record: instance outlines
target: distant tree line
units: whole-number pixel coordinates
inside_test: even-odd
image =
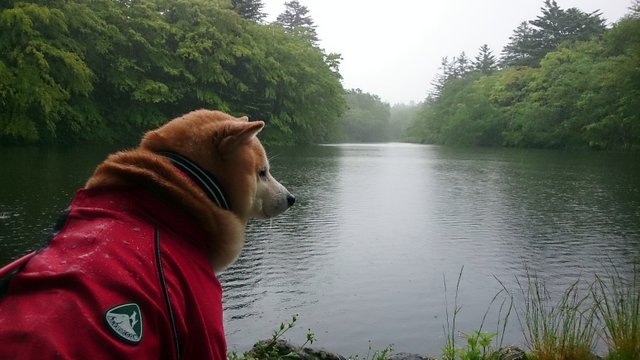
[[[341,123],[341,136],[340,141],[351,142],[383,142],[389,140],[389,129],[390,105],[384,102],[376,95],[363,92],[361,89],[352,89],[347,91],[346,96],[347,107],[345,112],[340,119]]]
[[[599,12],[587,13],[575,8],[561,9],[554,0],[546,0],[537,18],[523,23],[514,31],[499,60],[484,44],[473,61],[464,52],[450,60],[446,57],[442,61],[441,74],[433,81],[433,91],[422,106],[409,132],[409,136],[418,141],[441,144],[554,148],[571,148],[588,147],[606,149],[627,149],[640,147],[640,4],[636,0],[628,15],[608,30]]]
[[[86,141],[113,141],[133,137],[178,115],[197,108],[212,108],[268,121],[265,137],[274,142],[319,142],[337,138],[340,127],[339,119],[346,105],[339,72],[340,55],[326,53],[318,47],[314,24],[306,8],[294,0],[286,3],[286,10],[275,23],[265,24],[260,0],[4,0],[0,4],[0,140],[4,143],[64,143]]]
[[[340,118],[340,136],[335,140],[342,142],[378,142],[407,141],[406,133],[415,118],[420,106],[414,103],[408,104],[396,104],[392,106],[382,100],[378,95],[367,93],[359,89],[351,89],[346,92],[346,110]]]

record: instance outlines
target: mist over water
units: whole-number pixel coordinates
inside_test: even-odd
[[[525,266],[546,280],[550,290],[559,293],[582,276],[586,281],[612,262],[624,272],[630,270],[640,251],[640,169],[630,154],[489,149],[457,149],[407,144],[351,145],[311,147],[303,150],[269,149],[275,155],[273,172],[297,197],[296,205],[278,219],[250,223],[246,247],[238,263],[220,277],[225,285],[226,328],[231,349],[245,350],[258,338],[268,338],[276,327],[294,314],[300,314],[299,325],[288,337],[295,342],[303,343],[308,327],[316,334],[318,345],[345,354],[366,353],[369,339],[378,350],[392,343],[396,350],[437,355],[445,343],[443,327],[446,323],[444,284],[446,280],[451,315],[456,278],[464,265],[459,297],[458,330],[468,332],[478,328],[493,297],[502,289],[496,277],[512,290],[516,289],[515,276],[524,281]],[[504,342],[522,344],[520,328],[515,316],[510,317]],[[495,303],[484,326],[487,331],[496,330],[499,302]]]
[[[296,204],[279,218],[249,223],[246,246],[238,262],[220,276],[224,289],[225,325],[230,350],[245,351],[259,339],[268,338],[279,325],[299,313],[298,325],[287,336],[301,345],[308,329],[315,333],[318,346],[345,354],[366,353],[369,339],[375,350],[391,344],[399,351],[437,355],[444,344],[445,300],[443,280],[447,283],[450,310],[457,276],[464,265],[458,301],[462,309],[458,317],[458,330],[468,332],[478,328],[492,298],[502,288],[494,276],[510,288],[515,287],[515,276],[523,277],[526,266],[547,280],[551,291],[561,291],[580,277],[589,279],[610,263],[627,273],[640,254],[640,167],[634,154],[498,149],[462,149],[406,144],[348,145],[268,148],[273,174],[296,196]],[[51,149],[17,148],[0,151],[3,171],[0,181],[0,260],[4,263],[37,246],[45,239],[57,216],[100,161],[113,149]],[[517,320],[512,316],[504,342],[520,344],[522,340]],[[489,332],[496,326],[495,308],[484,325]]]

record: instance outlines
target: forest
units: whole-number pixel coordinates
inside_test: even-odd
[[[538,18],[523,22],[513,33],[498,59],[486,45],[481,47],[477,56],[472,60],[463,52],[453,59],[443,58],[440,75],[433,81],[433,91],[421,107],[419,113],[407,135],[416,142],[466,146],[492,146],[552,148],[637,149],[640,145],[640,2],[634,2],[628,15],[608,28],[599,12],[586,13],[576,8],[561,9],[555,1],[545,0]]]
[[[312,143],[326,141],[337,137],[339,116],[344,112],[346,103],[338,69],[341,55],[326,52],[318,46],[315,27],[307,9],[295,0],[286,3],[286,9],[274,23],[264,24],[260,1],[188,0],[5,0],[0,3],[0,140],[4,143],[73,143],[90,141],[115,142],[138,137],[147,129],[155,127],[174,117],[197,108],[212,108],[269,122],[264,135],[271,142]]]
[[[445,56],[429,96],[420,105],[390,104],[360,89],[344,89],[340,72],[341,55],[321,49],[315,25],[308,9],[296,0],[285,2],[285,11],[270,23],[266,23],[261,0],[6,0],[0,3],[0,138],[1,144],[115,142],[138,138],[141,133],[183,113],[199,108],[211,108],[266,121],[268,125],[262,136],[266,142],[286,144],[302,143],[410,141],[444,145],[556,148],[633,149],[640,147],[640,2],[634,1],[627,16],[608,27],[599,12],[586,13],[576,8],[562,9],[554,0],[544,0],[539,17],[520,23],[498,57],[484,44],[472,59],[463,52],[450,59]]]

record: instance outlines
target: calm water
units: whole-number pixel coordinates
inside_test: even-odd
[[[299,313],[299,324],[287,337],[298,343],[304,342],[307,329],[315,333],[318,346],[346,354],[366,353],[369,341],[378,350],[392,343],[397,351],[438,354],[444,343],[445,308],[444,281],[447,281],[450,312],[456,278],[464,265],[458,302],[462,307],[458,320],[459,331],[477,330],[493,296],[501,289],[496,277],[511,289],[516,276],[523,277],[525,265],[546,279],[550,288],[560,290],[580,277],[588,278],[613,262],[624,274],[640,256],[640,162],[636,154],[486,149],[461,149],[401,144],[377,145],[348,145],[269,149],[274,174],[297,196],[296,205],[278,219],[250,222],[246,247],[239,261],[220,277],[225,289],[225,323],[230,350],[244,351],[258,339],[269,337],[275,327]],[[0,261],[5,262],[36,246],[48,233],[57,215],[110,149],[50,149],[24,148],[0,150]],[[511,317],[505,342],[521,343],[518,321]],[[496,316],[488,316],[487,329],[493,329]]]

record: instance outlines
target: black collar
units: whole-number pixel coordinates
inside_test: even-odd
[[[214,175],[187,158],[173,152],[164,151],[159,153],[159,154],[169,159],[173,165],[184,173],[202,189],[208,197],[211,200],[224,210],[230,210],[230,204],[228,200],[228,197]]]

